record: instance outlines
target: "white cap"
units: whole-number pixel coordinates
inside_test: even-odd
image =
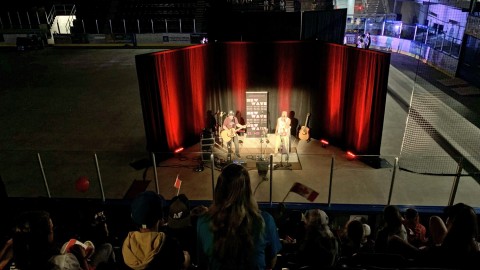
[[[363,225],[362,223],[364,233],[364,237],[368,237],[371,233],[371,229],[369,225],[364,223]]]

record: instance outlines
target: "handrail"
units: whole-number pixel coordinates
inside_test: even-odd
[[[76,7],[77,6],[73,5],[70,11],[70,12],[68,19],[66,23],[66,28],[68,33],[70,33],[70,30],[73,25],[73,23],[74,19],[73,19],[76,13]]]

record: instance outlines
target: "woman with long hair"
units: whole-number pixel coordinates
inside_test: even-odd
[[[276,255],[280,250],[281,246],[275,222],[270,214],[260,210],[253,196],[248,172],[242,165],[230,164],[223,168],[222,172],[218,178],[214,193],[214,200],[207,213],[197,221],[197,231],[199,247],[199,256],[206,255],[209,261],[204,263],[209,269],[272,269],[276,261]]]

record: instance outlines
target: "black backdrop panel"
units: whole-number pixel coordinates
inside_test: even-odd
[[[271,41],[294,40],[318,40],[342,45],[345,32],[347,9],[336,9],[338,10],[315,11],[303,12],[303,16],[301,12],[243,12],[223,10],[218,12],[211,10],[208,14],[208,36],[210,42],[221,41],[251,41],[256,42]]]
[[[316,40],[339,44],[343,44],[344,37],[345,33],[346,23],[347,9],[337,9],[335,10],[313,11],[304,12],[303,15],[302,36],[302,40]]]

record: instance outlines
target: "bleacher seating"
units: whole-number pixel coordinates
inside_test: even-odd
[[[82,2],[77,5],[77,19],[71,32],[78,33],[98,33],[125,33],[135,33],[186,32],[194,32],[193,22],[198,14],[197,9],[201,9],[198,4],[198,0],[183,0],[179,1],[165,0],[161,1],[143,0],[129,0],[127,1],[101,1],[101,3],[93,1]],[[180,29],[180,20],[182,26]]]

